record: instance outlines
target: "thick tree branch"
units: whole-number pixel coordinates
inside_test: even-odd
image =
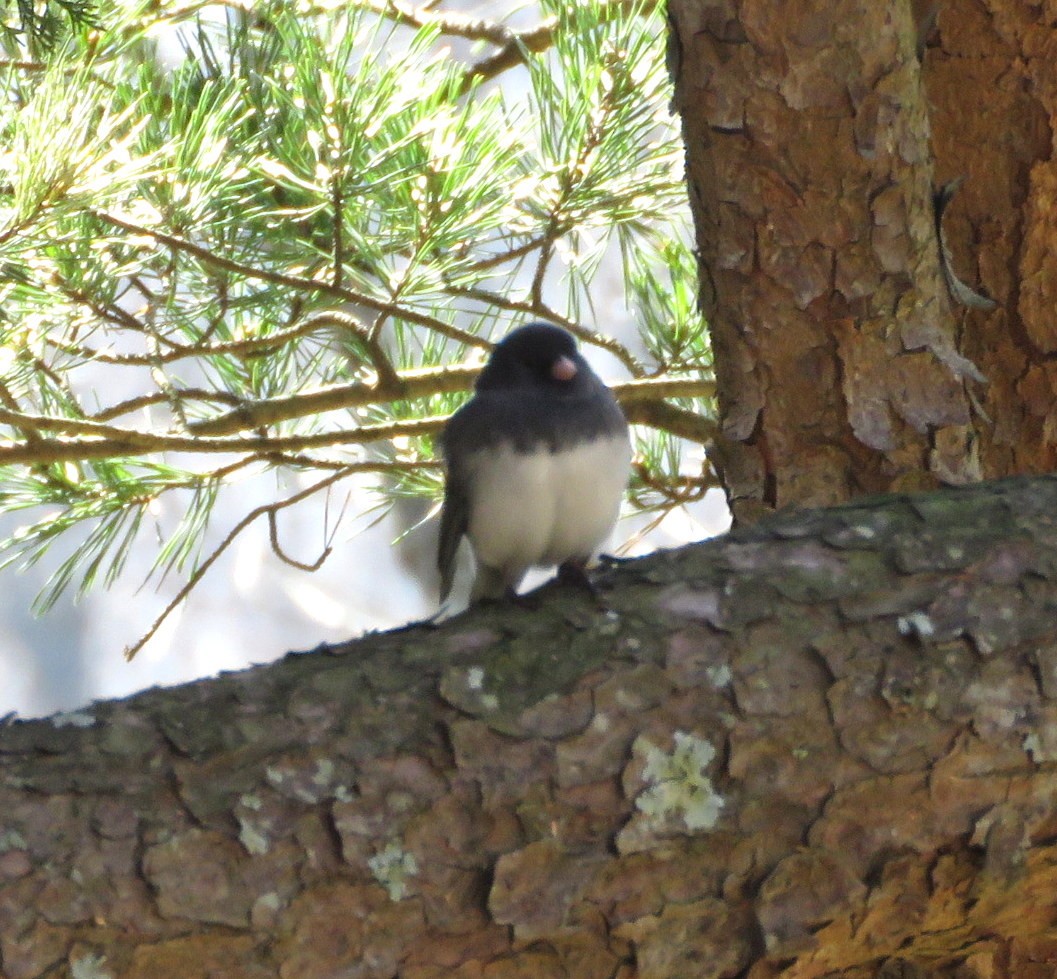
[[[17,979],[84,970],[104,959],[108,974],[146,979],[181,961],[215,975],[547,976],[953,977],[1043,975],[1016,965],[1054,961],[1055,871],[1052,800],[1057,792],[1057,478],[1041,477],[789,514],[707,544],[618,566],[602,612],[580,593],[552,588],[536,610],[493,605],[447,623],[378,635],[266,667],[0,729],[0,947],[5,975]]]

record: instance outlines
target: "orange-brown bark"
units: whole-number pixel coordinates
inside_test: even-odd
[[[862,492],[973,481],[980,473],[971,440],[972,411],[967,386],[977,371],[957,350],[955,325],[942,276],[931,201],[933,181],[927,97],[922,83],[914,15],[906,0],[839,0],[810,4],[764,0],[671,0],[675,102],[682,119],[703,282],[702,291],[713,339],[722,431],[717,457],[736,519],[753,519],[767,508],[831,503]]]
[[[963,187],[951,208],[948,235],[959,268],[997,299],[1000,307],[992,313],[960,312],[963,350],[979,364],[989,381],[979,394],[986,417],[976,425],[984,474],[990,476],[1053,470],[1057,464],[1057,380],[1051,360],[1057,346],[1054,317],[1057,235],[1054,204],[1057,187],[1053,134],[1057,117],[1057,35],[1052,27],[1057,10],[1052,3],[1029,4],[1013,0],[971,0],[940,5],[936,29],[929,34],[923,60],[923,77],[930,104],[937,178],[942,181],[964,175]]]
[[[1057,295],[1057,165],[1052,157],[1057,91],[1055,4],[999,0],[831,0],[810,4],[756,0],[672,0],[671,7],[677,107],[682,117],[702,272],[702,294],[713,332],[723,437],[715,451],[736,517],[753,520],[768,508],[834,502],[860,493],[1052,470],[1057,464],[1057,332],[1052,314]],[[930,191],[958,176],[965,179],[946,220],[956,274],[997,301],[994,312],[953,306],[940,273]]]
[[[988,979],[1052,976],[1057,968],[1057,631],[1057,479],[1039,478],[788,515],[708,544],[622,565],[603,612],[581,594],[550,593],[540,609],[485,608],[446,624],[381,635],[238,674],[95,707],[73,715],[0,727],[0,973],[7,979],[55,977],[314,977],[665,979],[712,977],[931,976]]]

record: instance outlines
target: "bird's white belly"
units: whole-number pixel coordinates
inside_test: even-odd
[[[507,447],[481,454],[471,461],[473,489],[468,534],[478,562],[515,577],[531,566],[559,564],[571,559],[588,559],[604,545],[615,523],[629,474],[631,451],[628,438],[624,436],[583,443],[567,451],[520,454]]]

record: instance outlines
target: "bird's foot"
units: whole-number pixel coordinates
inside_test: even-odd
[[[558,573],[558,580],[561,584],[571,586],[587,593],[591,598],[599,611],[606,612],[613,611],[603,595],[603,590],[588,573],[584,562],[578,561],[568,561],[559,566]]]
[[[562,584],[572,586],[586,591],[594,597],[598,597],[597,589],[587,572],[584,562],[578,561],[568,561],[558,566],[557,578]]]
[[[494,606],[512,606],[533,612],[542,606],[539,597],[532,593],[526,594],[519,594],[513,587],[507,587],[497,594],[486,594],[472,600],[471,605]]]
[[[506,592],[505,600],[519,608],[528,611],[535,611],[541,608],[542,604],[540,597],[536,593],[518,594],[512,588]]]

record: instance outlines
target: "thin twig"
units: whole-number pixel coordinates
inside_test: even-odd
[[[282,509],[295,505],[319,491],[357,472],[369,471],[370,464],[351,464],[342,470],[330,474],[311,486],[282,501],[260,506],[251,511],[237,523],[213,551],[193,572],[145,633],[133,644],[125,649],[125,658],[130,661],[151,639],[173,611],[181,604],[213,565],[243,531],[262,515],[275,513]]]
[[[270,545],[273,552],[282,562],[299,570],[313,572],[320,569],[332,552],[332,547],[330,543],[326,544],[315,561],[308,563],[297,560],[286,553],[279,542],[276,511],[272,509],[267,513]]]
[[[126,400],[88,416],[91,421],[106,422],[123,415],[157,405],[169,403],[169,395],[164,392],[156,392]],[[183,402],[196,401],[215,402],[232,406],[242,405],[243,399],[235,395],[222,391],[193,388],[179,388],[177,393]]]
[[[474,262],[467,267],[467,271],[483,272],[510,261],[521,259],[535,250],[545,245],[547,240],[545,236],[532,238],[509,250]]]
[[[340,177],[337,173],[331,176],[331,189],[332,205],[334,213],[333,222],[332,247],[333,253],[333,285],[338,288],[342,288],[345,258],[344,233],[343,227],[344,221],[344,203]]]
[[[638,462],[633,466],[636,477],[648,488],[666,499],[664,506],[678,506],[698,501],[711,489],[720,487],[720,481],[708,471],[697,477],[679,476],[663,479],[656,478],[644,463]]]
[[[84,306],[99,319],[122,327],[132,332],[146,334],[147,326],[131,313],[116,304],[100,304],[92,296],[62,280],[58,284],[59,289],[69,300]],[[170,341],[160,338],[171,347],[178,346]]]
[[[84,344],[71,344],[45,337],[45,342],[54,349],[92,361],[122,367],[151,366],[159,362],[168,364],[189,358],[206,358],[220,356],[233,356],[243,358],[265,355],[286,344],[308,336],[319,329],[338,325],[345,329],[362,329],[353,317],[334,311],[327,311],[306,318],[294,326],[269,334],[216,343],[200,342],[183,345],[169,343],[170,350],[155,357],[145,354],[112,354]],[[371,355],[377,371],[379,363],[389,363],[384,351],[380,357],[374,357],[375,350]],[[370,349],[370,337],[365,330],[361,336]]]
[[[331,296],[344,302],[365,307],[426,328],[468,346],[486,348],[487,341],[438,319],[407,308],[398,307],[370,295],[334,285],[330,282],[266,270],[245,264],[215,253],[201,246],[180,237],[132,223],[105,212],[93,211],[93,215],[104,222],[134,234],[145,235],[174,250],[192,255],[204,263],[258,281],[263,281],[301,291]]]
[[[332,310],[320,312],[307,318],[301,325],[314,328],[336,326],[354,335],[363,346],[377,375],[377,388],[381,391],[399,388],[401,381],[398,373],[377,337],[374,329],[367,329],[352,316],[342,312]]]
[[[10,390],[6,383],[0,382],[0,405],[12,412],[20,413],[21,409],[16,397]],[[25,428],[17,425],[17,430],[29,444],[38,444],[41,440],[41,436],[39,432],[31,428]]]
[[[616,339],[589,329],[558,313],[547,304],[542,302],[516,300],[488,290],[477,287],[460,287],[450,290],[455,294],[513,312],[518,312],[543,318],[564,328],[583,342],[607,351],[615,357],[637,378],[646,375],[646,368],[626,347]]]

